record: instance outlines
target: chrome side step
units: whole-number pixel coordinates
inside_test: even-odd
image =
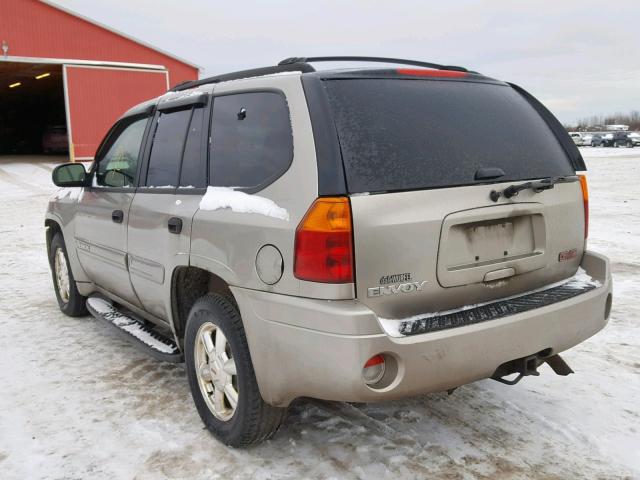
[[[92,296],[86,302],[87,308],[92,315],[113,327],[125,338],[130,341],[137,347],[148,354],[159,360],[174,363],[184,362],[183,356],[173,339],[157,331],[154,327],[135,317],[130,313],[121,311],[108,300],[100,296]]]

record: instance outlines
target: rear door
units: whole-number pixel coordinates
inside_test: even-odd
[[[523,96],[509,86],[498,82],[464,80],[379,78],[325,80],[324,86],[337,128],[351,200],[354,230],[357,297],[384,318],[397,318],[458,308],[528,291],[565,278],[575,273],[584,247],[584,220],[581,189],[567,154],[546,123]],[[528,189],[511,198],[491,199],[491,193],[531,180],[565,175],[570,181],[538,193]]]
[[[153,315],[164,320],[169,318],[171,306],[171,287],[172,273],[177,266],[188,265],[189,257],[192,220],[207,185],[206,137],[205,130],[206,113],[205,96],[193,96],[185,99],[161,103],[152,123],[140,185],[131,206],[128,228],[128,256],[131,281],[144,309]]]

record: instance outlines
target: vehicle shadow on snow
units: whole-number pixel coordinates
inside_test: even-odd
[[[267,452],[277,445],[289,449],[292,453],[315,452],[316,461],[312,460],[305,466],[311,477],[317,474],[320,478],[327,468],[335,474],[344,475],[347,471],[359,478],[374,476],[441,477],[469,475],[492,478],[503,475],[526,474],[532,466],[507,458],[519,441],[525,447],[526,441],[501,427],[499,417],[518,417],[522,412],[514,405],[497,404],[487,400],[488,391],[480,383],[460,388],[451,397],[445,393],[426,395],[410,399],[376,404],[358,404],[301,399],[292,403],[287,421],[268,446],[253,448],[255,453]]]

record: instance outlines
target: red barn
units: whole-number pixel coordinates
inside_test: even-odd
[[[0,12],[0,154],[34,154],[65,149],[67,135],[69,155],[75,160],[88,160],[93,158],[97,146],[109,128],[118,117],[134,104],[163,93],[171,86],[184,81],[197,79],[199,68],[195,65],[44,0],[1,0]]]

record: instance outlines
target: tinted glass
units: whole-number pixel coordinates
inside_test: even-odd
[[[113,139],[101,150],[106,153],[100,155],[96,172],[95,185],[109,187],[130,187],[135,186],[140,148],[148,118],[143,118],[130,123],[124,123],[114,132]]]
[[[180,180],[179,186],[206,187],[206,156],[202,154],[202,131],[204,112],[204,108],[196,108],[193,112],[184,150]]]
[[[191,109],[161,113],[157,119],[157,123],[150,154],[146,185],[150,186],[161,187],[177,186],[180,168],[180,164],[188,126],[191,116]]]
[[[324,84],[339,136],[349,191],[353,193],[417,189],[474,184],[476,171],[481,168],[500,168],[506,173],[499,181],[521,180],[574,174],[571,164],[560,144],[545,122],[522,96],[508,86],[472,82],[388,79],[353,79],[349,80],[325,80]]]
[[[285,98],[277,93],[265,92],[221,96],[214,98],[211,135],[212,139],[210,162],[211,166],[210,177],[212,185],[232,187],[255,191],[264,187],[273,182],[287,170],[293,158],[293,141],[289,113]]]

